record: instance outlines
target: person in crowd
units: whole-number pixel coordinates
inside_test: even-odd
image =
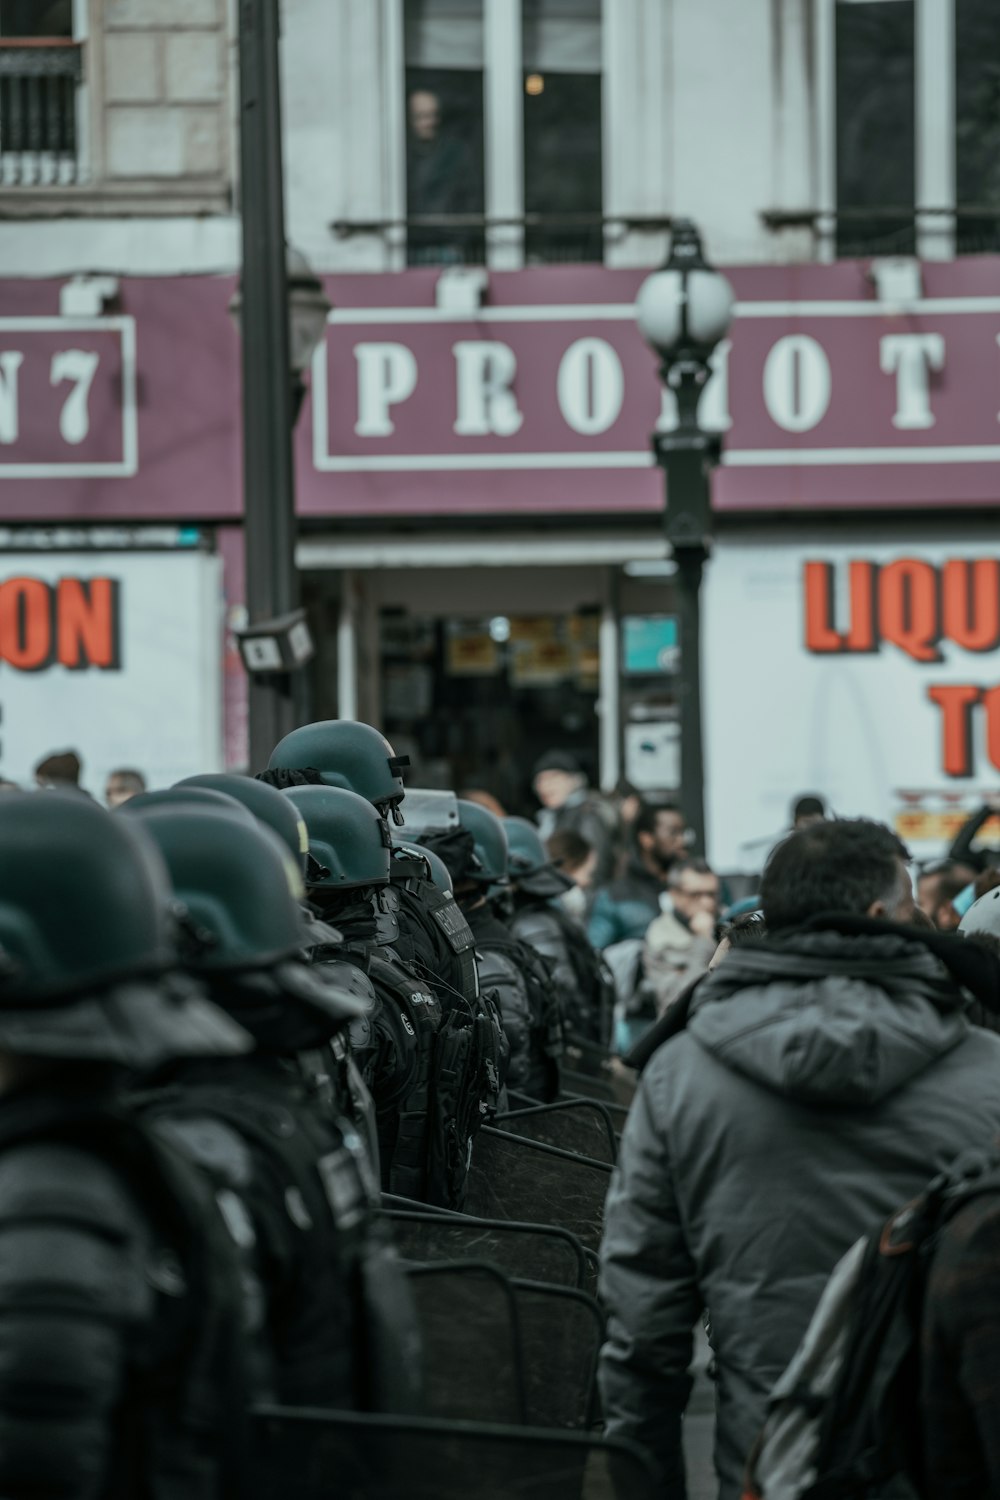
[[[791,813],[791,823],[792,831],[798,831],[824,819],[828,816],[825,802],[823,798],[815,794],[803,794],[796,799],[792,806]]]
[[[686,846],[684,818],[674,804],[658,805],[646,802],[641,806],[635,820],[633,852],[622,875],[596,890],[587,929],[589,939],[595,948],[604,949],[623,941],[643,938],[650,923],[663,909],[669,872],[673,864],[684,857]]]
[[[136,769],[123,767],[111,771],[108,776],[104,792],[106,806],[112,810],[120,806],[129,799],[146,791],[147,783],[142,773]]]
[[[57,789],[81,791],[80,782],[82,767],[81,758],[75,750],[69,749],[49,754],[37,763],[34,769],[34,778],[37,786],[41,789]]]
[[[503,820],[509,848],[508,866],[514,907],[508,924],[512,933],[549,960],[569,1039],[601,1045],[609,1035],[614,993],[612,976],[580,928],[559,905],[559,899],[572,886],[568,877],[557,870],[550,860],[534,826],[525,819],[513,817]]]
[[[596,883],[610,881],[614,867],[618,827],[617,816],[612,807],[589,788],[586,776],[577,758],[569,752],[554,749],[540,757],[533,769],[532,788],[541,806],[537,821],[543,842],[557,832],[572,831],[587,839],[597,853]]]
[[[694,977],[671,1005],[641,1037],[630,1051],[620,1062],[625,1067],[641,1072],[659,1047],[686,1028],[691,1002],[703,975],[699,974]],[[766,923],[760,910],[751,910],[723,924],[719,942],[708,966],[708,973],[717,968],[734,949],[764,941],[767,935]]]
[[[662,1015],[695,976],[707,971],[719,942],[718,925],[720,902],[720,879],[703,859],[690,859],[673,864],[667,877],[671,908],[653,919],[645,935],[642,964],[644,977],[653,994],[656,1013]]]
[[[555,833],[544,844],[553,865],[572,882],[569,889],[557,899],[560,906],[579,926],[584,927],[593,889],[593,883],[597,865],[597,853],[591,844],[579,834],[569,830],[562,833]]]
[[[926,865],[918,872],[916,886],[916,898],[919,909],[928,917],[935,928],[942,931],[954,931],[958,926],[962,916],[953,905],[954,900],[976,877],[976,872],[970,865],[954,862],[951,858]]]
[[[252,1045],[245,1032],[176,977],[171,885],[156,849],[140,830],[72,793],[0,798],[0,1242],[0,1488],[14,1500],[160,1494],[211,1500],[247,1492],[240,1418],[247,1400],[238,1260],[207,1183],[168,1154],[155,1134],[121,1101],[123,1075],[187,1056],[237,1054]]]
[[[992,865],[1000,865],[1000,848],[995,845],[973,848],[976,838],[983,826],[992,818],[1000,814],[1000,793],[992,793],[985,797],[979,809],[970,816],[960,829],[949,850],[948,859],[965,867],[971,867],[976,873]]]
[[[484,807],[495,816],[503,820],[507,815],[506,809],[494,793],[484,788],[477,787],[462,789],[457,795],[464,800],[474,802]]]
[[[885,826],[861,819],[821,822],[791,835],[770,855],[761,886],[762,909],[770,937],[733,952],[696,987],[685,1031],[656,1053],[642,1075],[609,1191],[601,1259],[601,1293],[608,1312],[608,1336],[599,1362],[602,1403],[609,1435],[638,1440],[653,1454],[666,1494],[684,1495],[680,1424],[690,1389],[691,1331],[704,1306],[710,1309],[718,1379],[716,1457],[721,1500],[738,1500],[748,1452],[764,1418],[769,1391],[794,1354],[832,1267],[853,1243],[915,1194],[966,1147],[991,1141],[1000,1127],[1000,1039],[970,1026],[964,1015],[968,966],[965,940],[906,925],[915,909],[905,847]]]

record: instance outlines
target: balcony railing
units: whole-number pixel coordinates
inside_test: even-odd
[[[514,235],[522,245],[526,264],[577,263],[602,263],[606,245],[617,241],[633,230],[658,231],[669,229],[672,220],[666,215],[606,215],[594,212],[543,214],[529,212],[515,219],[475,214],[414,215],[399,220],[335,220],[329,227],[339,239],[363,235],[379,235],[392,248],[405,248],[408,265],[484,265],[488,242],[494,246],[509,242]]]
[[[811,230],[817,242],[841,257],[874,257],[923,254],[929,244],[935,245],[938,254],[943,247],[957,255],[1000,252],[1000,204],[959,204],[949,208],[892,206],[832,210],[764,210],[761,215],[762,222],[772,231],[802,228]]]
[[[82,77],[82,46],[63,39],[33,38],[0,38],[0,188],[12,186],[53,186],[77,184],[81,176],[77,123],[77,89]]]

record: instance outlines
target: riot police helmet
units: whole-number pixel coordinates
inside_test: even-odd
[[[308,835],[304,820],[290,801],[275,788],[257,779],[232,773],[204,773],[186,778],[175,785],[173,791],[188,791],[194,789],[205,789],[226,795],[245,807],[258,822],[272,829],[283,841],[299,865],[304,879],[306,871],[308,848]]]
[[[559,871],[551,861],[535,825],[521,817],[512,816],[502,819],[507,836],[509,856],[508,865],[510,880],[525,894],[542,898],[552,898],[563,894],[573,887],[573,882]]]
[[[447,894],[453,894],[453,882],[447,866],[435,851],[416,843],[410,843],[394,839],[393,848],[410,859],[419,860],[424,867],[426,879],[441,891]]]
[[[53,791],[43,797],[12,793],[0,800],[0,1028],[0,1047],[19,1056],[112,1063],[145,1069],[177,1057],[243,1052],[250,1046],[249,1037],[178,975],[170,879],[159,852],[139,821],[120,818],[77,794]]]
[[[153,809],[162,808],[180,810],[186,807],[212,811],[230,815],[245,826],[256,827],[256,820],[251,812],[236,799],[219,789],[200,787],[177,786],[137,794],[120,805],[115,811],[130,816],[141,816]]]
[[[306,785],[288,788],[284,793],[304,819],[308,831],[310,863],[305,883],[311,890],[336,891],[387,885],[390,873],[390,841],[386,821],[370,801],[357,793],[336,786]]]
[[[388,740],[372,726],[351,720],[328,720],[301,726],[283,738],[272,751],[267,772],[305,772],[310,780],[315,772],[317,784],[353,791],[388,816],[398,817],[396,811],[405,794],[401,770],[410,763],[408,757],[397,755]]]
[[[466,872],[469,880],[481,885],[504,884],[508,877],[508,842],[504,826],[500,819],[480,804],[460,798],[458,802],[460,826],[472,836],[474,858]]]

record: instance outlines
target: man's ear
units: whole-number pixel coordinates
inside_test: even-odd
[[[870,918],[883,919],[887,919],[888,915],[888,908],[886,903],[880,899],[873,902],[866,911],[866,916]]]

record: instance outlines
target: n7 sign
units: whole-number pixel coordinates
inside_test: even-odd
[[[70,319],[39,317],[35,318],[0,318],[0,478],[42,478],[60,476],[121,476],[134,474],[138,468],[135,326],[133,318]]]

